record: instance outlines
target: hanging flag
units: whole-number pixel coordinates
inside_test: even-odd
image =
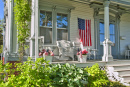
[[[78,19],[78,23],[79,35],[81,42],[82,40],[83,46],[92,46],[91,37],[91,20],[87,20],[79,18]]]

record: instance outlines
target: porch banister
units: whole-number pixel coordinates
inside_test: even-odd
[[[38,36],[39,24],[39,20],[38,22],[39,18],[38,16],[39,10],[38,12],[39,6],[39,0],[35,0],[35,7],[36,5],[35,10],[35,62],[37,57],[38,59]]]
[[[104,51],[103,50],[104,53],[102,59],[102,61],[112,61],[113,59],[112,55],[111,54],[111,46],[112,42],[110,41],[109,32],[109,7],[110,1],[108,0],[104,0],[104,19],[105,27],[104,25],[105,29],[105,39],[103,43],[103,47]]]

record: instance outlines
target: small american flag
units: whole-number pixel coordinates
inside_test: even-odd
[[[79,18],[78,19],[78,23],[79,35],[81,42],[82,40],[83,46],[92,46],[91,35],[91,20],[87,20]]]

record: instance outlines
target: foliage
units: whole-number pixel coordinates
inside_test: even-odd
[[[29,35],[29,31],[28,24],[29,26],[28,22],[29,23],[31,19],[31,11],[30,7],[31,3],[30,5],[30,0],[14,0],[15,4],[14,8],[15,18],[15,22],[17,26],[18,32],[18,37],[17,35],[18,39],[19,47],[20,59],[21,63],[23,60],[24,48],[27,37],[28,38]]]
[[[0,45],[0,53],[4,52],[3,51],[3,45]]]
[[[0,85],[3,81],[4,75],[3,76],[4,68],[4,67],[1,60],[0,61]]]
[[[83,87],[83,83],[86,84],[87,84],[87,79],[88,75],[87,74],[82,68],[78,68],[74,65],[64,64],[66,65],[61,65],[59,64],[55,65],[51,65],[49,66],[47,62],[42,58],[39,58],[35,63],[29,60],[24,63],[25,64],[20,63],[16,63],[15,66],[16,69],[11,69],[6,67],[6,71],[4,72],[8,73],[8,80],[6,82],[2,81],[1,80],[0,87],[18,87],[57,87],[61,86],[66,87]],[[4,71],[5,66],[13,67],[9,64],[9,63],[5,65],[0,69]],[[18,71],[18,75],[16,75],[15,77],[14,72]],[[44,66],[42,65],[43,63],[44,65]]]
[[[102,86],[107,84],[109,81],[105,71],[101,70],[100,69],[98,64],[93,65],[92,67],[88,68],[88,67],[84,69],[89,73],[87,74],[91,74],[90,75],[88,78],[88,82],[87,87],[102,87]]]
[[[127,87],[122,84],[118,82],[114,82],[110,81],[110,83],[109,81],[107,85],[103,85],[103,87]]]
[[[50,77],[52,80],[52,85],[55,87],[62,87],[60,86],[65,87],[83,87],[83,81],[86,85],[87,83],[87,79],[88,75],[87,72],[83,72],[85,71],[81,68],[78,68],[74,65],[69,65],[68,63],[64,65],[61,65],[59,64],[52,66],[51,70]]]
[[[32,61],[30,61],[30,59],[27,61],[23,63],[25,64],[19,63],[17,63],[15,64],[16,70],[15,69],[7,69],[6,71],[8,70],[8,74],[9,72],[13,72],[7,75],[9,76],[7,81],[4,83],[3,81],[0,85],[0,87],[15,87],[13,86],[18,87],[47,87],[51,85],[51,78],[50,80],[49,75],[50,69],[47,63],[43,58],[38,58],[36,62],[35,63]],[[15,76],[13,73],[15,72],[16,71],[18,72],[18,75]],[[45,66],[44,66],[41,64],[45,64]],[[10,71],[11,70],[13,71]]]
[[[12,64],[8,63],[4,65],[1,59],[0,61],[0,87],[3,87],[1,85],[4,81],[4,78],[7,78],[7,73],[11,73],[9,74],[13,73],[11,69],[10,69],[12,66]]]
[[[83,68],[79,68],[74,65],[69,65],[68,63],[63,65],[58,64],[54,65],[48,65],[48,62],[45,61],[44,58],[38,58],[36,62],[34,63],[29,57],[28,61],[24,62],[24,64],[20,63],[16,63],[14,68],[12,69],[10,68],[14,66],[13,65],[9,63],[3,65],[1,61],[0,62],[0,78],[2,78],[8,75],[8,79],[5,81],[1,79],[0,80],[0,87],[37,87],[74,87],[127,87],[117,82],[113,82],[109,81],[106,75],[105,71],[100,70],[98,64],[96,64],[89,68],[88,67],[84,70]],[[13,73],[17,71],[18,74],[16,75]],[[87,74],[89,73],[90,75]]]
[[[0,53],[4,52],[3,51],[3,27],[4,19],[1,20],[0,18]]]

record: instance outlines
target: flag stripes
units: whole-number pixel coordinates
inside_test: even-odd
[[[85,46],[92,46],[91,35],[91,20],[86,20],[78,18],[78,27],[80,40],[82,41],[84,47]]]

